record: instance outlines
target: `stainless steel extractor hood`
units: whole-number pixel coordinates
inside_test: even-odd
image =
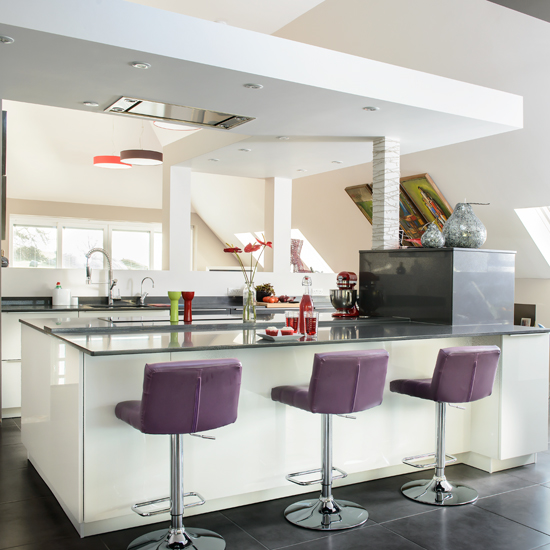
[[[227,129],[231,129],[250,121],[254,120],[254,118],[204,109],[176,105],[127,97],[122,97],[116,101],[103,112],[115,113],[140,118],[185,124],[200,127],[205,127]]]

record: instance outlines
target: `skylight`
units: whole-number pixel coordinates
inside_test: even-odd
[[[291,229],[291,238],[303,241],[303,245],[300,254],[303,263],[313,272],[330,273],[334,272],[317,251],[306,238],[300,230],[296,229]],[[255,243],[257,238],[264,241],[264,236],[263,232],[256,232],[252,233],[248,232],[244,233],[235,234],[236,238],[239,240],[243,247],[250,243]],[[260,257],[259,264],[264,267],[264,254]],[[259,257],[260,251],[252,253],[255,259]],[[292,265],[290,269],[292,272]]]
[[[546,206],[542,207],[538,207],[514,209],[533,240],[547,262],[550,266],[550,207]]]

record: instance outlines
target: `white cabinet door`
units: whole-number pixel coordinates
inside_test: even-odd
[[[6,409],[21,408],[21,360],[17,361],[2,361],[2,409]]]

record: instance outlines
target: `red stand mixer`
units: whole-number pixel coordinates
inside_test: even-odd
[[[332,314],[333,317],[338,318],[353,318],[359,316],[359,311],[356,305],[357,297],[357,292],[354,288],[357,283],[357,275],[352,272],[342,271],[337,276],[337,283],[338,289],[334,289],[330,290],[331,303],[337,312]]]

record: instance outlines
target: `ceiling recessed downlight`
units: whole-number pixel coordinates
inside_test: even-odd
[[[84,105],[88,107],[97,107],[100,105],[96,102],[92,101],[84,101],[83,104]]]
[[[363,110],[371,112],[380,110],[380,108],[379,107],[371,106],[367,106],[362,108],[364,109]]]
[[[8,45],[14,43],[15,40],[12,38],[8,36],[0,36],[0,43]]]
[[[138,69],[147,69],[151,68],[151,64],[143,62],[131,62],[130,65],[135,68]]]
[[[295,171],[300,172],[307,172],[307,170],[305,169],[298,169]]]
[[[245,88],[252,89],[262,89],[263,87],[263,85],[255,83],[248,83],[243,85]]]
[[[211,158],[207,160],[210,160],[208,161],[215,162],[219,162],[220,159],[215,158]]]
[[[240,148],[242,149],[237,149],[241,152],[251,152],[251,149],[245,148]]]
[[[282,141],[286,141],[290,139],[288,136],[278,136],[277,139]]]
[[[344,161],[337,160],[333,160],[332,163],[337,164],[342,164],[343,162]]]

